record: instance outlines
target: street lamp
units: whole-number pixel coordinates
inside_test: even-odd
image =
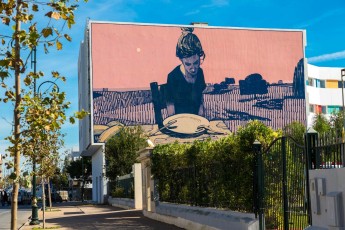
[[[40,223],[38,217],[38,210],[36,192],[36,162],[37,161],[33,160],[33,169],[32,194],[32,211],[31,220],[29,224],[32,225],[37,225]],[[36,48],[34,45],[31,56],[32,60],[31,59],[31,64],[33,64],[34,72],[35,75],[36,73]],[[34,96],[36,96],[36,78],[34,78]]]
[[[33,189],[32,196],[32,213],[31,220],[29,224],[32,225],[37,225],[40,223],[38,217],[38,210],[36,192],[36,160],[33,160],[33,180],[32,184],[33,186],[32,191]],[[57,92],[59,92],[59,88],[57,84],[55,82],[49,81],[45,81],[43,82],[39,85],[36,94],[36,79],[34,79],[34,95],[37,96],[37,93],[38,93],[41,98],[40,92],[40,88],[43,84],[50,83],[55,85],[57,89]],[[34,64],[34,73],[36,73],[36,47],[34,47],[33,50],[33,54],[34,54],[32,63]]]

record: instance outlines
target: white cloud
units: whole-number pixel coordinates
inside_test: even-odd
[[[325,54],[309,58],[308,57],[308,62],[313,62],[313,63],[317,62],[328,61],[334,60],[345,59],[345,50],[341,51],[333,53]]]
[[[193,11],[188,12],[184,15],[186,16],[193,15],[200,13],[200,10],[195,10]]]
[[[82,19],[89,18],[93,20],[97,20],[101,19],[103,20],[124,21],[132,21],[137,17],[136,13],[130,5],[133,4],[140,4],[140,1],[132,0],[131,1],[127,0],[108,0],[104,1],[90,1],[78,9],[77,16],[78,19]]]
[[[306,28],[314,25],[320,22],[325,20],[326,19],[330,18],[343,13],[343,10],[341,9],[337,9],[335,10],[329,11],[322,14],[317,17],[313,17],[313,18],[300,24],[295,27],[297,28]]]
[[[229,5],[229,0],[212,0],[210,4],[206,4],[201,6],[201,7],[206,8],[217,7],[221,7]]]
[[[199,7],[201,8],[216,8],[223,7],[229,5],[229,0],[211,0],[208,4],[204,4]],[[200,9],[197,9],[190,11],[184,14],[186,16],[195,15],[200,13],[201,11]]]

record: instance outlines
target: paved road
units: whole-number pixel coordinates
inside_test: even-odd
[[[182,229],[173,225],[169,225],[158,221],[153,220],[143,216],[142,211],[132,210],[126,210],[106,205],[86,205],[82,203],[68,202],[63,202],[65,203],[55,205],[55,211],[50,212],[46,212],[46,227],[59,226],[60,230],[78,229],[93,230],[113,229],[120,230],[138,230],[136,229],[145,230],[175,230]],[[32,226],[26,225],[21,229],[32,229]],[[42,211],[39,211],[39,219],[42,220]]]
[[[0,229],[2,230],[6,229],[6,230],[10,229],[11,223],[11,208],[10,206],[6,206],[2,207],[0,203]],[[19,228],[25,224],[28,220],[28,219],[31,215],[31,206],[29,205],[19,205],[18,208],[18,214],[17,227]]]

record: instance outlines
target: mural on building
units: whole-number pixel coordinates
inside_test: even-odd
[[[91,23],[91,55],[92,75],[94,142],[104,142],[123,126],[141,125],[154,143],[164,143],[174,141],[191,141],[195,139],[218,138],[233,131],[250,120],[259,120],[276,129],[281,128],[293,121],[300,121],[305,123],[306,117],[304,77],[304,54],[303,31],[259,30],[253,30],[207,27],[185,27],[157,25]]]

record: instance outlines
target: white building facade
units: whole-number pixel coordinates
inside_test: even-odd
[[[88,28],[86,28],[84,40],[80,46],[80,50],[78,64],[78,70],[79,108],[80,112],[83,109],[90,112],[90,115],[79,121],[79,148],[82,156],[92,156],[92,200],[97,203],[104,203],[107,192],[106,186],[107,186],[105,174],[105,166],[104,143],[95,143],[93,137],[93,120],[92,93],[92,74],[90,74],[92,71],[92,65],[90,65],[90,54],[89,45],[90,41],[89,37]]]
[[[329,67],[319,67],[314,65],[308,64],[307,74],[308,78],[306,82],[306,88],[308,108],[308,127],[312,126],[313,121],[315,114],[322,113],[328,118],[329,118],[331,114],[342,110],[343,105],[342,94],[341,68]]]

